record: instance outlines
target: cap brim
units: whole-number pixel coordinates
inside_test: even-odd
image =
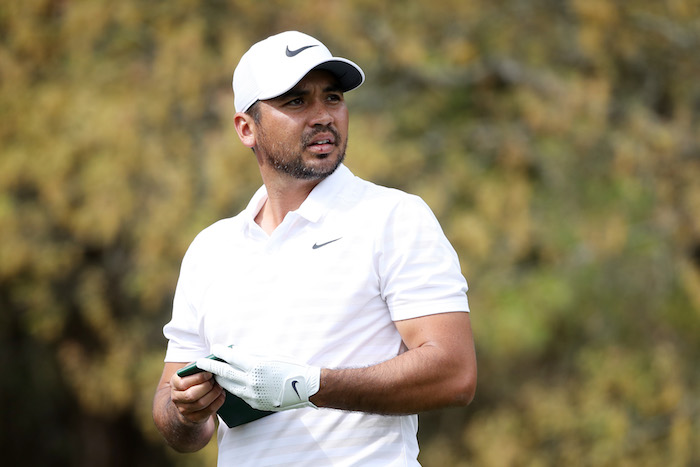
[[[326,70],[337,76],[342,91],[345,92],[352,90],[360,86],[364,80],[364,75],[360,68],[349,60],[335,58],[320,64],[313,68],[315,70]]]
[[[315,65],[311,65],[309,69],[299,76],[299,78],[284,86],[266,93],[262,93],[258,98],[260,100],[266,100],[278,97],[289,91],[295,86],[312,70],[326,70],[337,76],[342,91],[347,92],[360,86],[364,80],[364,74],[358,66],[349,60],[343,58],[335,57],[334,58],[325,60]]]

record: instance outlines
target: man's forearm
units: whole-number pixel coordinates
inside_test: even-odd
[[[388,414],[402,414],[413,413],[450,406],[462,406],[470,403],[474,395],[476,380],[476,366],[470,355],[463,359],[458,359],[437,347],[427,345],[410,350],[399,356],[380,364],[364,368],[334,370],[322,369],[319,392],[310,399],[316,406],[349,410]]]
[[[177,408],[171,400],[169,387],[165,387],[158,390],[154,399],[153,416],[155,424],[169,445],[174,449],[180,452],[193,452],[203,448],[208,443],[212,436],[215,429],[215,422],[213,417],[209,417],[205,422],[199,424],[190,422],[182,417]]]

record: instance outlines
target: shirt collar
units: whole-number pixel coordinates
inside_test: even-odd
[[[345,187],[354,176],[350,170],[345,165],[341,164],[332,174],[318,184],[311,192],[307,198],[297,210],[296,213],[301,216],[312,222],[318,222],[323,215],[335,204],[335,198],[343,191]]]
[[[320,182],[310,193],[306,199],[295,212],[297,214],[311,222],[316,222],[330,209],[333,204],[333,200],[354,177],[353,173],[342,163],[332,174]],[[267,190],[263,184],[255,193],[248,204],[245,210],[245,215],[249,222],[254,223],[257,215],[267,199]]]

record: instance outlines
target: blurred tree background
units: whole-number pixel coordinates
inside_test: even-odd
[[[200,465],[215,458],[215,441],[201,453],[184,457],[166,448],[152,425],[150,408],[166,345],[160,329],[167,322],[181,258],[197,231],[217,220],[238,213],[261,182],[253,157],[234,135],[231,74],[240,56],[255,41],[286,29],[299,29],[322,39],[334,53],[357,61],[367,73],[367,83],[347,96],[352,117],[347,165],[359,176],[421,195],[431,205],[459,253],[470,290],[480,375],[477,396],[470,408],[421,414],[421,461],[425,466],[700,465],[700,3],[694,0],[438,0],[433,2],[188,0],[152,1],[8,0],[0,6],[0,348],[3,431],[0,446],[6,465],[107,466]]]

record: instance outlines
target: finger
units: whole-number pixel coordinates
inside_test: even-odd
[[[229,347],[221,345],[214,345],[212,351],[214,355],[230,364],[230,365],[239,369],[245,372],[249,372],[253,368],[259,363],[261,359],[260,357],[249,353],[239,347],[233,346],[234,347]]]
[[[235,383],[225,378],[218,376],[215,376],[217,384],[227,391],[233,395],[238,397],[244,399],[246,395],[245,392],[245,387]]]
[[[220,405],[215,405],[220,398],[225,398],[225,393],[222,387],[212,382],[212,388],[196,399],[189,402],[182,403],[181,406],[186,412],[196,412],[209,409],[209,411],[213,413],[218,409]]]
[[[172,385],[171,398],[174,402],[181,404],[189,404],[196,403],[212,391],[219,391],[218,386],[212,376],[207,380],[200,383],[180,388]]]
[[[213,378],[212,374],[205,372],[200,372],[193,375],[181,377],[175,372],[171,378],[170,383],[173,388],[179,391],[184,391],[191,387],[196,385],[201,384]]]
[[[205,371],[203,371],[193,375],[180,377],[172,382],[173,386],[180,391],[184,391],[194,386],[205,383],[213,378],[212,374]]]
[[[182,404],[177,406],[178,409],[182,417],[193,423],[203,423],[218,411],[220,407],[224,404],[226,395],[222,388],[217,385],[217,391],[212,391],[204,398],[200,401],[202,409],[199,405],[194,403],[190,404]]]
[[[204,383],[193,386],[185,391],[176,391],[171,395],[171,399],[177,404],[181,411],[194,412],[204,409],[210,405],[216,398],[220,396],[223,391],[221,387],[213,379]]]
[[[232,384],[241,388],[245,387],[246,381],[245,373],[238,370],[227,363],[206,358],[204,359],[197,360],[196,365],[204,371],[221,377],[227,380]]]
[[[180,415],[186,420],[191,423],[196,424],[201,424],[207,422],[211,416],[215,415],[217,410],[212,407],[207,408],[199,411],[193,412],[181,413]]]

